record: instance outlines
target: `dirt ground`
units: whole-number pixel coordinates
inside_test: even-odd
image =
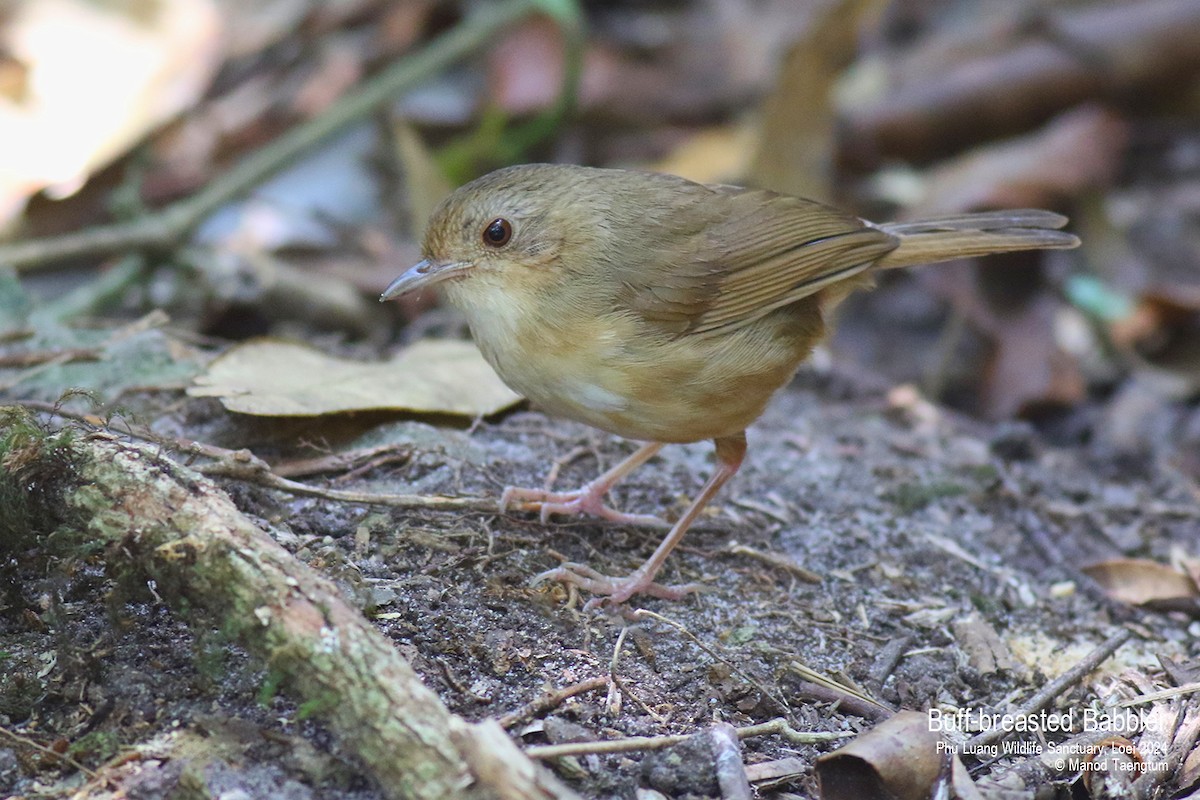
[[[530,577],[568,558],[617,574],[632,569],[655,545],[661,533],[577,519],[544,525],[526,515],[387,512],[226,484],[239,506],[306,562],[335,579],[379,626],[453,711],[473,720],[504,716],[551,690],[612,673],[621,691],[582,693],[511,728],[524,745],[700,732],[719,719],[740,727],[782,717],[796,730],[854,734],[875,724],[806,692],[797,664],[854,687],[893,709],[1010,709],[1077,662],[1124,623],[1137,635],[1052,707],[1084,709],[1132,685],[1144,690],[1163,658],[1185,666],[1200,657],[1192,615],[1136,611],[1107,599],[1078,566],[1119,556],[1167,560],[1174,550],[1194,550],[1200,515],[1195,485],[1176,467],[1186,435],[1200,424],[1195,409],[1165,406],[1161,450],[1117,457],[1099,426],[1089,443],[1055,447],[1028,424],[974,422],[843,370],[806,367],[749,434],[749,459],[706,517],[668,562],[664,582],[704,582],[706,590],[682,601],[636,600],[659,616],[635,621],[582,611],[559,585],[530,586]],[[216,631],[199,639],[144,586],[115,586],[97,556],[63,562],[28,553],[6,563],[0,712],[10,722],[70,740],[72,758],[92,767],[136,744],[144,764],[128,796],[370,797],[376,796],[320,725]],[[580,484],[631,450],[628,443],[530,411],[518,411],[466,431],[410,421],[349,420],[341,431],[318,425],[276,431],[228,414],[214,401],[193,399],[161,419],[243,444],[251,429],[275,442],[275,457],[390,441],[406,456],[396,463],[336,485],[374,491],[496,495],[505,484],[541,485],[550,454],[569,455],[556,486]],[[632,797],[650,787],[668,797],[717,797],[706,747],[560,758],[555,770],[585,797]],[[711,467],[711,445],[669,446],[616,492],[621,508],[677,514]],[[813,760],[847,740],[794,745],[774,735],[744,740],[746,764],[796,756],[796,773],[758,786],[761,797],[816,796]],[[50,755],[0,748],[0,787],[16,796],[60,796],[83,775]],[[978,780],[1003,775],[1029,756],[984,762],[966,757]],[[1034,796],[1034,784],[1011,796]]]
[[[540,486],[557,462],[555,488],[574,489],[636,446],[524,406],[470,423],[468,416],[507,406],[410,405],[383,390],[366,405],[235,413],[226,404],[240,387],[198,397],[215,362],[261,341],[303,343],[331,361],[379,369],[403,385],[456,372],[448,358],[409,372],[392,368],[422,338],[464,338],[464,322],[427,295],[380,306],[379,293],[420,256],[421,230],[450,188],[502,165],[542,161],[632,167],[819,198],[879,222],[1023,206],[1064,212],[1080,248],[881,277],[879,290],[846,300],[833,338],[750,430],[747,461],[668,560],[661,580],[706,587],[678,602],[638,598],[620,614],[583,612],[588,597],[531,579],[569,559],[618,576],[636,568],[658,544],[662,530],[495,511],[407,511],[285,492],[242,477],[216,479],[245,516],[300,560],[334,581],[456,715],[494,721],[583,798],[747,798],[716,778],[714,747],[725,722],[741,730],[744,771],[759,798],[865,798],[825,779],[835,761],[854,781],[897,765],[952,777],[951,762],[896,756],[847,765],[824,757],[901,718],[892,712],[1086,712],[1129,705],[1155,715],[1157,728],[1114,741],[1167,768],[1139,782],[1045,763],[1046,748],[1092,730],[1010,735],[1011,751],[967,751],[968,733],[948,734],[976,786],[936,784],[938,798],[1200,798],[1200,274],[1200,17],[1195,0],[1023,0],[1019,2],[824,0],[507,0],[487,3],[177,0],[26,2],[0,4],[0,111],[29,123],[0,180],[0,798],[384,798],[402,794],[367,777],[378,766],[311,694],[220,612],[146,579],[146,564],[61,526],[45,530],[13,510],[38,491],[8,454],[6,403],[24,403],[41,425],[125,439],[129,424],[144,428],[137,444],[202,470],[216,448],[252,451],[280,475],[318,489],[494,500],[507,485]],[[712,443],[667,447],[615,491],[618,508],[677,518],[713,468]],[[272,380],[306,374],[279,356],[252,374],[262,394],[296,400]],[[39,114],[39,73],[71,76]],[[128,73],[113,71],[152,40],[157,58]],[[329,455],[370,452],[370,462],[329,466]],[[459,368],[451,395],[476,394]]]

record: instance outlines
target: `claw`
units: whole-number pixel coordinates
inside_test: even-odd
[[[618,523],[646,527],[666,528],[670,525],[656,516],[621,512],[606,505],[603,501],[603,493],[590,484],[578,490],[569,492],[557,492],[508,486],[501,496],[500,509],[502,513],[516,503],[536,505],[542,524],[548,523],[553,515],[570,516],[588,514]]]
[[[567,562],[558,567],[541,573],[534,577],[530,584],[537,585],[548,580],[554,580],[578,587],[596,596],[585,604],[584,610],[589,611],[607,605],[615,607],[625,603],[635,595],[642,594],[667,600],[678,600],[691,593],[701,591],[705,588],[702,584],[694,583],[672,586],[657,583],[639,570],[623,578],[608,576],[584,564]]]

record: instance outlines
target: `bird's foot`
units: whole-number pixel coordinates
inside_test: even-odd
[[[585,604],[584,610],[589,611],[604,605],[619,606],[634,596],[641,594],[668,600],[678,600],[691,593],[701,591],[705,588],[702,584],[694,583],[672,586],[657,583],[640,570],[622,578],[608,576],[584,564],[567,562],[559,566],[535,576],[531,583],[535,585],[550,580],[559,581],[584,590],[596,596]]]
[[[603,501],[607,489],[589,484],[578,490],[567,492],[554,492],[546,490],[506,487],[501,497],[500,506],[501,514],[514,506],[529,507],[529,510],[538,510],[541,523],[547,523],[552,515],[575,515],[588,514],[619,523],[646,527],[665,528],[669,527],[668,523],[653,515],[631,514],[619,511],[608,506]]]

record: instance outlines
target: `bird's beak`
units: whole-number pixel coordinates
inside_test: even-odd
[[[409,292],[431,286],[452,277],[462,274],[473,266],[468,262],[444,262],[425,259],[412,266],[397,278],[385,289],[380,298],[380,302],[395,299]]]

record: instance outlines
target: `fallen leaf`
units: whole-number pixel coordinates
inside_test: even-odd
[[[1133,605],[1152,605],[1156,607],[1186,608],[1196,612],[1196,601],[1200,596],[1195,583],[1191,577],[1171,567],[1145,559],[1113,559],[1083,567],[1082,571],[1098,583],[1107,594],[1117,600]]]
[[[271,340],[257,340],[235,347],[217,359],[187,392],[192,396],[216,396],[229,411],[260,416],[310,416],[361,411],[398,411],[451,414],[471,417],[496,413],[516,403],[521,398],[502,383],[471,343],[448,340],[424,340],[412,346],[390,362],[372,363],[337,358],[303,345]]]
[[[1110,111],[1096,105],[1088,105],[1065,112],[1034,133],[977,148],[940,164],[925,175],[922,201],[905,211],[914,218],[966,211],[995,208],[1055,207],[1064,199],[1079,197],[1089,190],[1110,185],[1119,169],[1129,136],[1126,121]]]
[[[901,800],[923,800],[931,796],[931,791],[942,769],[943,754],[938,747],[940,737],[930,729],[928,715],[913,711],[902,711],[838,750],[818,758],[815,767],[823,800],[868,800],[897,798]]]
[[[406,119],[395,119],[392,125],[392,142],[395,159],[403,173],[409,230],[414,238],[418,238],[440,203],[453,189],[445,175],[441,172],[433,155],[414,128]]]
[[[0,152],[0,223],[19,212],[28,196],[46,188],[61,198],[75,192],[92,171],[115,158],[153,129],[193,103],[207,85],[217,63],[220,47],[220,21],[212,0],[174,0],[132,4],[130,14],[88,0],[27,0],[16,5],[5,25],[0,45],[23,68],[24,84],[15,96],[0,96],[0,129],[4,130],[5,146]]]
[[[761,763],[747,764],[745,770],[747,779],[752,783],[760,783],[768,781],[779,781],[783,779],[793,779],[801,777],[807,773],[808,765],[806,761],[800,758],[792,756]]]
[[[969,664],[982,675],[988,675],[1000,671],[1011,671],[1017,668],[1017,663],[1007,645],[988,621],[982,615],[973,612],[964,618],[955,620],[951,626],[957,643],[967,655]]]
[[[837,78],[854,57],[865,21],[879,14],[885,5],[879,0],[838,0],[811,14],[804,29],[793,43],[784,58],[775,84],[764,105],[761,139],[749,170],[748,180],[751,185],[784,193],[824,200],[831,198],[830,169],[833,161],[835,124],[832,91]]]
[[[48,402],[60,401],[67,392],[84,392],[97,402],[114,402],[127,391],[149,387],[177,387],[191,379],[200,369],[201,356],[175,342],[160,330],[144,330],[128,337],[116,337],[116,341],[104,343],[105,332],[87,331],[79,337],[98,342],[95,357],[72,359],[65,363],[49,362],[20,369],[0,369],[0,394]]]
[[[734,124],[705,128],[687,137],[665,158],[650,166],[651,170],[680,176],[699,183],[737,183],[741,181],[748,164],[748,155],[754,143],[754,132],[748,124]]]
[[[1182,398],[1191,397],[1200,385],[1200,309],[1174,302],[1167,297],[1148,294],[1143,296],[1128,316],[1113,323],[1110,328],[1114,342],[1133,358],[1135,365],[1170,378],[1174,385],[1172,395]]]
[[[1182,789],[1190,788],[1200,782],[1200,747],[1193,747],[1184,760],[1176,780],[1176,785]],[[1189,717],[1187,724],[1193,734],[1197,723],[1197,719]]]

